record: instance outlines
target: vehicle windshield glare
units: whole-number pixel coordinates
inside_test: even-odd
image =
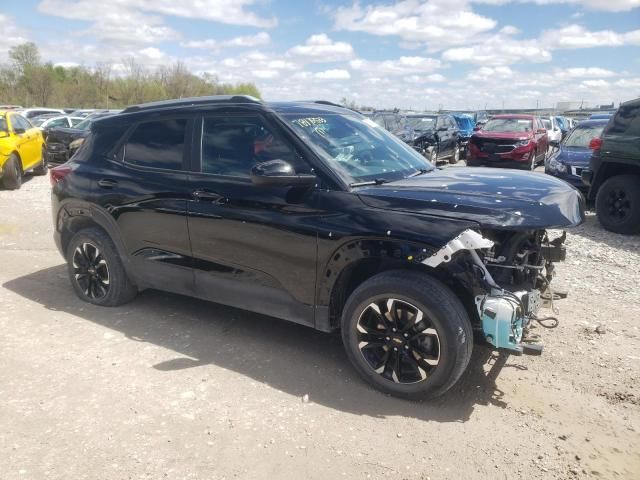
[[[595,126],[579,127],[573,130],[567,137],[565,141],[565,146],[570,147],[581,147],[588,148],[591,140],[596,137],[600,136],[604,128],[603,124],[602,126]]]
[[[500,118],[498,119],[492,119],[487,122],[482,129],[483,131],[498,132],[530,132],[532,129],[532,123],[530,119],[514,118]]]
[[[88,130],[91,124],[92,120],[91,118],[88,118],[78,123],[74,126],[75,129],[84,130]]]
[[[411,116],[406,119],[407,128],[419,131],[434,130],[436,125],[436,116]]]
[[[318,154],[344,175],[359,182],[379,179],[390,181],[401,179],[417,172],[434,170],[434,166],[416,151],[379,126],[375,121],[358,116],[327,113],[314,113],[312,114],[287,114],[282,117],[301,137],[311,145]]]
[[[45,122],[51,118],[49,117],[38,117],[31,119],[32,126],[38,127],[42,125]]]

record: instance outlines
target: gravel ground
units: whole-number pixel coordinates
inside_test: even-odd
[[[545,344],[543,357],[504,356],[477,346],[471,363],[461,382],[442,398],[428,403],[407,402],[383,395],[362,384],[348,364],[338,337],[262,316],[178,296],[148,291],[126,306],[106,310],[78,301],[67,281],[64,263],[53,245],[48,178],[30,178],[19,191],[0,191],[0,327],[3,333],[0,354],[0,479],[132,479],[327,478],[488,479],[640,478],[640,295],[640,237],[623,237],[602,230],[593,214],[568,236],[568,261],[559,265],[557,283],[570,291],[569,298],[560,302],[560,325],[555,329],[534,328]]]

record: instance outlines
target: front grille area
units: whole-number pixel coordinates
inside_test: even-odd
[[[473,141],[478,147],[481,151],[489,154],[498,153],[506,153],[511,152],[515,148],[515,144],[514,140],[509,139],[505,140],[497,139],[481,139],[477,138]]]

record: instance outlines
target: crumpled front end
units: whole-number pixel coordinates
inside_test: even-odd
[[[536,318],[544,296],[553,299],[551,283],[554,273],[554,262],[565,260],[564,234],[551,241],[545,229],[522,232],[494,231],[478,232],[470,229],[464,231],[422,262],[429,267],[445,269],[472,295],[479,327],[486,342],[496,348],[508,350],[516,354],[527,354],[540,355],[543,346],[527,342],[528,327]],[[467,255],[456,254],[463,250]]]

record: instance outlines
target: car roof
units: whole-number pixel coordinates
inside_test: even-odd
[[[522,119],[533,120],[535,117],[535,115],[521,114],[499,114],[497,115],[493,115],[492,114],[491,119]]]
[[[608,124],[609,120],[610,119],[606,119],[602,118],[603,119],[596,119],[584,120],[577,124],[576,128],[590,127],[597,126],[604,126]]]

